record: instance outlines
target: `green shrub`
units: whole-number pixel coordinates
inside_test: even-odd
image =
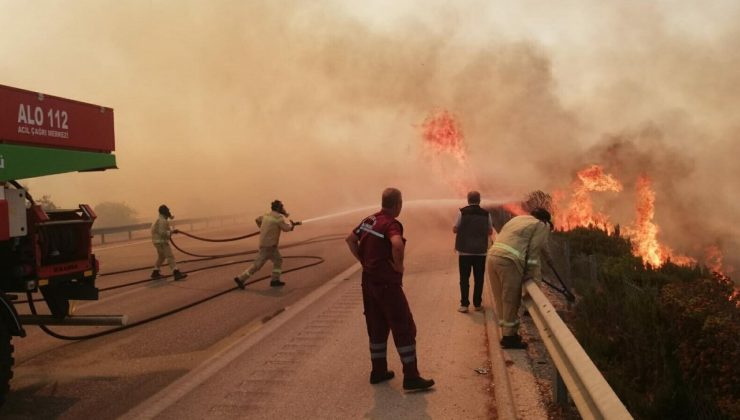
[[[119,202],[103,202],[94,207],[94,211],[98,217],[96,224],[99,227],[106,227],[127,225],[136,223],[136,210],[125,203]]]
[[[715,275],[708,278],[700,267],[684,267],[669,263],[658,269],[644,266],[639,258],[631,255],[631,245],[628,240],[595,228],[577,228],[568,232],[558,232],[555,237],[567,242],[571,252],[572,284],[580,297],[569,319],[575,335],[635,418],[653,419],[710,418],[733,418],[740,414],[740,372],[739,365],[740,309],[737,298],[729,300],[733,287],[729,279]]]

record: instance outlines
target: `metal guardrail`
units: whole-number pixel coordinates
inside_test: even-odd
[[[106,243],[105,239],[106,235],[122,233],[128,233],[128,239],[131,240],[133,232],[150,229],[153,222],[148,223],[142,223],[127,225],[99,228],[94,228],[90,231],[93,237],[99,235],[101,238],[101,243]],[[180,228],[189,225],[191,232],[194,228],[195,224],[201,223],[205,223],[206,227],[210,226],[211,222],[220,222],[219,227],[225,220],[232,220],[235,224],[238,219],[246,216],[242,214],[237,214],[235,215],[230,215],[211,217],[184,219],[173,220],[171,223],[173,227]]]
[[[524,284],[525,295],[523,299],[523,304],[531,316],[547,349],[579,412],[584,419],[632,419],[632,417],[574,336],[557,313],[555,309],[539,288],[537,284],[530,280]]]

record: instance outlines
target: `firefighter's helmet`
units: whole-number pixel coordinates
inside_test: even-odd
[[[172,219],[173,217],[171,213],[169,208],[165,205],[164,204],[160,206],[159,207],[158,212],[160,213],[159,214],[164,216],[167,218]]]
[[[532,210],[530,214],[539,220],[549,225],[551,230],[554,228],[551,215],[546,209],[539,207]]]
[[[271,210],[282,214],[287,216],[288,214],[285,209],[283,203],[279,200],[274,200],[271,204]]]

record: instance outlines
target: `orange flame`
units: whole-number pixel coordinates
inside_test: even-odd
[[[571,198],[566,210],[560,215],[558,210],[564,201],[565,193],[557,190],[553,195],[553,204],[559,226],[571,229],[580,226],[599,226],[609,229],[613,228],[608,215],[594,210],[590,192],[621,192],[623,188],[622,184],[612,175],[604,172],[600,165],[592,165],[577,173],[577,179],[573,182]],[[632,241],[634,255],[641,257],[645,263],[658,267],[663,265],[668,260],[679,265],[694,265],[697,261],[693,258],[675,253],[671,248],[658,241],[659,228],[654,221],[655,209],[655,193],[652,186],[652,181],[647,175],[641,175],[637,182],[636,221],[629,227],[624,229],[625,233]]]
[[[655,202],[655,193],[652,188],[652,180],[643,174],[638,180],[637,185],[637,217],[634,228],[629,230],[629,235],[633,242],[633,253],[641,257],[645,262],[657,267],[663,264],[665,260],[660,244],[658,242],[657,237],[659,230],[657,225],[653,222]]]
[[[436,154],[447,154],[457,159],[459,163],[464,164],[467,160],[467,153],[465,149],[463,133],[458,123],[452,114],[445,110],[441,110],[427,117],[422,126],[424,144]]]
[[[444,109],[433,113],[422,122],[422,137],[427,154],[435,163],[436,169],[453,188],[459,194],[464,196],[468,191],[477,189],[477,182],[468,165],[468,157],[462,130],[454,115]],[[455,163],[452,167],[445,165],[444,156],[452,157]]]
[[[590,193],[610,191],[615,192],[621,192],[623,188],[622,184],[610,174],[605,173],[599,165],[594,165],[582,170],[577,173],[577,178],[572,184],[572,192],[570,203],[566,211],[556,219],[558,225],[571,229],[580,226],[586,227],[590,225],[598,226],[611,227],[608,216],[593,209],[593,204]],[[564,194],[562,194],[553,200],[554,204],[558,206]]]
[[[515,202],[513,203],[507,203],[503,205],[504,209],[515,216],[523,215],[526,214],[526,213],[521,204],[522,203]]]
[[[637,180],[637,201],[636,205],[637,217],[632,227],[627,230],[627,234],[633,242],[633,253],[642,258],[644,262],[658,268],[670,260],[674,264],[687,266],[697,264],[696,259],[676,253],[668,246],[659,242],[658,237],[660,230],[654,221],[655,209],[655,193],[652,186],[652,181],[648,176],[643,174]]]

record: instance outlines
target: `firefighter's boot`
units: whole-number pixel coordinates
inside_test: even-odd
[[[185,279],[188,275],[178,270],[174,270],[173,272],[174,278],[175,281],[179,281]]]
[[[234,282],[237,284],[238,288],[244,290],[245,288],[245,282],[238,277],[234,277]]]
[[[154,280],[159,279],[160,279],[163,277],[158,269],[156,269],[152,271],[150,278]]]
[[[424,390],[432,387],[435,383],[433,379],[426,379],[419,376],[415,377],[405,377],[403,382],[403,386],[404,390]]]
[[[275,279],[276,278],[273,278],[270,283],[270,286],[273,287],[281,287],[285,285],[286,283],[281,281],[279,278]]]
[[[370,376],[370,384],[377,384],[392,379],[394,376],[394,372],[389,370],[387,364],[387,342],[380,343],[370,343],[371,360],[372,368]]]
[[[501,347],[505,349],[527,349],[528,345],[526,342],[522,341],[521,337],[518,334],[510,336],[503,336],[500,342]]]
[[[395,375],[393,371],[391,370],[387,370],[383,372],[371,372],[370,379],[370,383],[372,384],[376,384],[392,379]]]

